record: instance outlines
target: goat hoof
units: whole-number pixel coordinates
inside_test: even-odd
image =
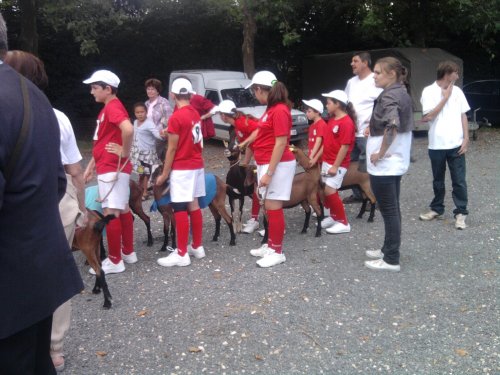
[[[101,293],[101,289],[95,288],[92,290],[93,295],[94,294],[99,294]]]
[[[236,241],[235,240],[231,240],[230,242],[230,246],[235,246],[236,245]]]
[[[374,218],[370,218],[366,221],[369,222],[371,222],[369,223],[374,222]]]
[[[212,239],[213,242],[217,242],[218,241],[218,237],[214,236]]]
[[[357,219],[361,219],[363,216],[364,215],[360,214],[356,216]]]
[[[307,232],[306,228],[305,230],[304,228],[301,232],[301,234],[306,234]]]
[[[321,237],[321,232],[317,233],[316,233],[315,237]]]
[[[161,252],[165,252],[167,250],[167,246],[165,245],[163,245],[159,251]]]
[[[147,245],[147,247],[151,247],[153,244],[153,240],[148,240]]]
[[[103,308],[107,310],[108,310],[112,307],[112,303],[109,301],[105,301],[103,305]]]

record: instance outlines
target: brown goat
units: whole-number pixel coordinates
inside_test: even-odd
[[[300,204],[303,208],[306,215],[303,227],[301,233],[307,233],[311,215],[311,206],[314,210],[317,217],[317,226],[315,236],[320,238],[321,234],[321,221],[323,218],[323,210],[320,202],[318,202],[318,192],[320,188],[320,171],[318,166],[315,166],[310,169],[304,158],[308,157],[298,148],[292,145],[291,144],[290,149],[295,155],[299,164],[304,167],[304,172],[299,173],[294,176],[290,198],[289,200],[283,202],[283,209],[297,207]],[[268,238],[267,227],[267,219],[264,215],[264,224],[265,232],[262,243],[267,243]]]
[[[231,217],[226,210],[225,205],[227,185],[218,177],[214,175],[216,184],[215,188],[214,197],[208,206],[216,222],[216,229],[212,241],[217,241],[220,234],[220,230],[221,218],[224,218],[230,230],[230,245],[232,246],[236,245],[236,238],[233,226],[233,222]],[[173,214],[173,210],[170,204],[166,203],[167,204],[158,204],[158,208],[164,220],[164,227],[165,237],[163,245],[160,251],[166,251],[168,247],[168,240],[169,228],[172,232],[172,247],[176,248],[175,225],[175,219]],[[161,202],[168,190],[168,188],[156,186],[154,183],[157,177],[162,171],[163,166],[161,164],[153,173],[152,177],[154,198],[156,202]]]
[[[95,294],[99,294],[102,288],[104,299],[104,303],[103,307],[107,309],[111,308],[111,301],[112,297],[109,291],[105,276],[105,272],[103,272],[101,268],[100,247],[102,239],[102,232],[107,224],[112,220],[115,219],[115,215],[110,215],[104,216],[97,211],[87,210],[88,214],[88,222],[85,227],[76,229],[72,245],[73,250],[80,250],[85,256],[89,264],[96,271],[96,279],[94,287],[92,291]]]
[[[339,191],[348,189],[352,189],[353,186],[359,186],[364,196],[363,202],[357,218],[362,218],[369,199],[371,206],[368,222],[373,222],[376,204],[376,200],[371,190],[369,174],[358,171],[358,162],[351,162],[343,179],[341,187]],[[298,163],[304,168],[308,167],[310,160],[301,149],[295,148],[295,153]],[[323,194],[324,185],[321,181],[321,194]]]

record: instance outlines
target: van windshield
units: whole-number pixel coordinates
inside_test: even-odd
[[[251,107],[259,105],[258,101],[254,98],[249,90],[242,88],[234,88],[230,89],[225,89],[221,90],[221,95],[223,100],[232,100],[238,108],[243,107]]]

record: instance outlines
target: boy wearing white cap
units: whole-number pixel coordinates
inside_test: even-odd
[[[190,103],[191,96],[194,92],[190,81],[185,78],[178,78],[172,82],[171,95],[175,101],[177,109],[169,119],[167,128],[168,136],[168,145],[162,173],[156,180],[156,185],[161,186],[170,178],[170,194],[176,223],[177,247],[169,256],[157,259],[158,264],[165,267],[180,266],[187,266],[191,264],[190,255],[198,259],[205,257],[205,253],[202,243],[202,230],[203,224],[202,215],[197,198],[205,195],[204,161],[202,157],[203,137],[200,116],[194,107]],[[190,223],[192,234],[192,244],[188,246]]]
[[[133,238],[133,218],[128,205],[130,192],[129,187],[130,175],[132,168],[129,158],[133,135],[133,126],[129,119],[128,113],[116,95],[120,80],[115,74],[107,70],[98,70],[89,78],[82,82],[91,86],[91,93],[97,102],[105,104],[97,119],[97,125],[94,136],[93,156],[84,173],[86,183],[93,177],[94,167],[96,171],[100,198],[104,214],[110,214],[115,215],[116,219],[110,221],[106,227],[108,244],[108,258],[102,262],[102,269],[106,274],[123,272],[125,269],[124,262],[131,263],[137,262],[137,257],[134,251]],[[90,274],[95,274],[94,270],[90,268]]]

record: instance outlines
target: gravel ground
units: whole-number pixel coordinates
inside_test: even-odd
[[[138,263],[127,266],[126,272],[107,277],[114,303],[111,310],[102,310],[102,296],[90,293],[95,279],[88,273],[81,254],[76,255],[86,287],[84,292],[73,299],[72,324],[65,343],[67,374],[234,374],[252,373],[267,374],[377,373],[400,374],[500,374],[498,297],[500,253],[499,216],[499,158],[500,130],[483,131],[470,148],[467,158],[470,213],[465,231],[455,231],[452,212],[451,183],[447,180],[446,212],[444,221],[420,222],[417,215],[426,209],[433,193],[426,137],[415,138],[414,155],[417,159],[403,179],[401,195],[403,222],[403,237],[400,274],[378,272],[364,268],[365,250],[380,248],[383,238],[383,222],[377,210],[374,224],[355,218],[359,205],[345,206],[353,229],[351,233],[336,236],[323,233],[322,238],[315,238],[312,223],[308,235],[299,234],[304,215],[300,208],[286,210],[287,232],[285,239],[286,263],[270,269],[259,269],[248,250],[259,246],[261,238],[256,235],[237,235],[237,246],[229,247],[229,232],[224,224],[219,243],[210,242],[215,225],[208,209],[204,213],[204,234],[207,257],[202,260],[193,259],[190,267],[167,269],[156,265],[162,238],[162,224],[158,214],[152,214],[154,247],[145,247],[145,228],[139,220],[135,229]],[[210,141],[205,148],[207,169],[222,177],[227,164],[222,155],[222,144]]]

